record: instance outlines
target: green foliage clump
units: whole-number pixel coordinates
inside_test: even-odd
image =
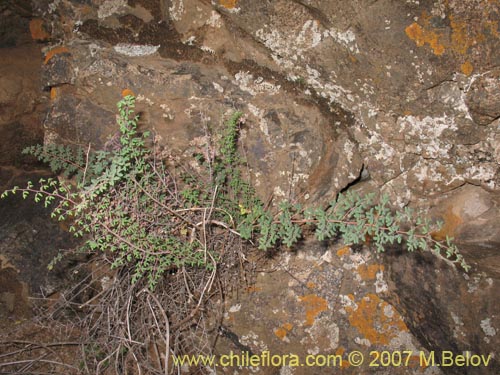
[[[375,194],[360,195],[351,191],[337,196],[326,208],[304,208],[299,204],[286,201],[279,203],[277,210],[267,209],[257,197],[253,188],[248,182],[242,180],[240,169],[242,162],[236,147],[238,139],[238,120],[241,113],[236,113],[227,124],[221,147],[221,157],[216,162],[216,169],[223,172],[218,174],[222,186],[230,188],[225,195],[230,195],[226,209],[235,219],[237,231],[244,240],[256,240],[259,249],[266,250],[280,244],[291,247],[302,238],[304,227],[313,228],[316,238],[320,241],[337,237],[341,237],[346,244],[370,243],[378,252],[384,252],[386,245],[405,244],[408,251],[423,250],[431,250],[460,265],[467,271],[470,267],[452,242],[452,238],[447,237],[444,242],[435,240],[431,235],[431,224],[429,220],[416,215],[414,211],[407,207],[401,212],[393,212],[389,205],[389,197],[383,194],[377,202]],[[438,231],[442,224],[438,222],[434,224]]]
[[[118,103],[120,136],[120,149],[113,151],[100,151],[94,152],[54,145],[43,147],[39,146],[31,147],[24,151],[48,163],[54,172],[61,172],[68,177],[72,177],[73,182],[63,179],[41,179],[37,187],[31,182],[24,188],[15,187],[3,193],[2,197],[20,192],[24,198],[33,193],[35,202],[41,202],[52,210],[51,216],[59,221],[68,220],[72,223],[69,229],[76,236],[85,238],[85,248],[95,251],[100,250],[111,253],[113,267],[128,265],[133,267],[133,281],[145,277],[152,289],[164,272],[187,265],[212,267],[210,258],[199,242],[187,239],[182,227],[193,224],[176,210],[184,206],[170,193],[174,182],[164,170],[163,165],[156,160],[144,144],[149,133],[139,134],[137,130],[138,117],[133,115],[134,97],[128,96]]]
[[[389,205],[389,196],[383,195],[377,201],[375,194],[360,195],[350,191],[344,194],[340,194],[325,208],[304,208],[299,204],[293,204],[288,201],[280,202],[276,210],[267,209],[258,198],[252,186],[242,179],[240,169],[243,164],[237,149],[238,133],[238,121],[241,115],[237,113],[227,122],[220,148],[220,156],[214,160],[216,183],[220,193],[219,206],[224,208],[223,212],[230,213],[226,220],[231,219],[241,237],[246,240],[255,240],[259,249],[266,250],[281,244],[291,247],[303,237],[303,229],[307,227],[313,229],[316,237],[320,241],[337,237],[341,237],[346,244],[355,244],[368,243],[375,248],[377,252],[384,252],[387,245],[404,244],[408,251],[429,250],[458,264],[467,271],[470,267],[452,242],[452,238],[447,237],[444,242],[435,240],[431,235],[431,224],[429,220],[419,216],[411,209],[407,207],[401,212],[393,212]],[[442,224],[438,222],[435,229],[439,230]]]
[[[313,230],[318,241],[341,236],[346,244],[370,243],[380,253],[389,244],[405,244],[409,251],[431,249],[467,269],[468,265],[449,238],[443,243],[434,240],[430,234],[431,222],[418,217],[409,209],[394,214],[389,207],[389,199],[385,195],[376,202],[375,195],[341,194],[325,208],[305,208],[287,201],[280,203],[276,209],[269,209],[257,196],[251,184],[242,177],[241,167],[245,164],[237,149],[241,113],[235,113],[227,122],[216,151],[195,157],[203,168],[203,176],[196,177],[188,173],[184,174],[182,190],[177,191],[177,184],[166,167],[145,144],[148,133],[140,134],[137,129],[138,116],[134,116],[134,97],[128,96],[118,103],[120,136],[120,147],[113,151],[93,151],[57,145],[29,147],[24,151],[49,164],[52,170],[72,179],[41,179],[37,188],[31,181],[25,188],[16,187],[3,193],[2,197],[20,192],[24,198],[33,193],[35,202],[42,202],[52,210],[52,217],[58,220],[71,220],[70,229],[77,237],[85,237],[85,247],[93,251],[101,250],[111,255],[113,267],[130,266],[133,270],[133,281],[146,278],[152,289],[165,272],[185,266],[205,267],[211,269],[217,265],[218,253],[206,238],[211,235],[209,228],[214,225],[245,240],[255,242],[259,249],[265,250],[282,244],[290,248],[301,239],[305,228]]]
[[[431,234],[431,224],[429,220],[416,215],[412,209],[406,207],[402,212],[393,213],[389,206],[389,196],[383,195],[376,203],[375,194],[360,195],[349,191],[344,194],[339,194],[326,208],[309,208],[305,209],[299,204],[292,204],[286,201],[280,203],[278,211],[274,214],[263,208],[262,204],[255,204],[238,225],[241,236],[246,239],[257,238],[259,248],[265,250],[281,242],[288,247],[294,246],[303,235],[303,229],[307,227],[313,230],[316,238],[320,241],[341,237],[346,245],[367,244],[375,248],[377,252],[384,252],[387,245],[401,244],[405,245],[408,251],[431,250],[437,255],[442,256],[458,264],[466,271],[471,269],[450,237],[443,241],[435,240]],[[438,222],[434,225],[438,231],[442,224]]]

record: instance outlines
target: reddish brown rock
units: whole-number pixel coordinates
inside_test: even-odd
[[[31,36],[35,41],[45,41],[49,40],[50,36],[50,34],[47,30],[44,22],[43,19],[37,18],[35,18],[30,21],[29,25]]]
[[[467,93],[467,105],[475,121],[480,125],[487,125],[500,117],[500,69],[494,69],[484,73],[474,79]]]

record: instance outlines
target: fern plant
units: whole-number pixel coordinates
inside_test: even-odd
[[[10,194],[21,193],[24,199],[33,194],[35,202],[42,202],[52,210],[51,216],[59,221],[68,220],[72,223],[69,229],[75,236],[86,238],[84,247],[93,251],[101,250],[109,253],[114,267],[129,265],[133,270],[133,281],[145,277],[152,289],[166,271],[186,265],[212,267],[206,251],[197,240],[187,241],[181,229],[185,222],[192,225],[189,219],[176,211],[184,207],[181,201],[170,193],[174,181],[166,174],[161,172],[163,167],[145,146],[146,133],[140,135],[137,131],[137,118],[134,114],[134,97],[128,96],[118,103],[120,136],[120,149],[111,152],[74,149],[67,146],[30,147],[24,151],[48,163],[52,170],[73,178],[74,184],[65,179],[41,179],[36,187],[31,181],[24,189],[17,186],[2,193],[2,199]]]
[[[50,209],[53,219],[70,221],[70,231],[86,240],[84,248],[94,251],[104,251],[111,258],[113,267],[128,267],[132,269],[134,281],[145,278],[152,289],[165,272],[185,266],[205,267],[210,269],[216,266],[218,258],[216,246],[211,245],[209,237],[214,235],[209,229],[214,224],[231,234],[256,243],[260,249],[265,250],[282,244],[290,248],[301,239],[305,228],[312,229],[318,241],[341,236],[346,244],[357,244],[369,241],[379,253],[389,244],[404,244],[409,251],[431,250],[468,270],[469,266],[450,239],[443,242],[436,241],[430,234],[431,222],[419,217],[409,209],[394,213],[389,206],[389,197],[383,196],[377,202],[374,195],[340,194],[325,208],[304,208],[300,205],[285,201],[280,203],[276,209],[267,208],[257,196],[251,184],[242,177],[241,168],[244,164],[238,151],[239,124],[242,113],[236,113],[227,121],[217,150],[209,160],[201,156],[197,158],[204,169],[204,179],[186,174],[182,190],[178,191],[176,182],[165,166],[144,144],[149,133],[139,134],[137,130],[138,117],[134,115],[135,97],[127,96],[118,103],[118,123],[120,134],[120,147],[112,151],[94,151],[58,145],[28,147],[24,151],[47,163],[55,173],[62,174],[71,179],[41,179],[36,187],[31,181],[23,189],[17,186],[2,193],[2,198],[12,194],[21,193],[24,199],[33,194],[35,202],[41,202]]]
[[[427,219],[421,217],[407,206],[402,212],[394,211],[390,208],[388,195],[383,195],[377,200],[375,194],[360,195],[349,191],[344,194],[340,194],[326,207],[304,209],[301,205],[285,201],[279,203],[277,210],[268,210],[257,196],[252,186],[242,179],[240,169],[244,164],[237,150],[238,134],[238,123],[241,113],[236,113],[227,123],[219,148],[220,156],[213,161],[214,180],[219,193],[217,202],[222,211],[230,214],[225,220],[232,220],[240,236],[246,240],[256,240],[259,249],[266,250],[281,244],[291,247],[301,239],[305,227],[312,228],[318,241],[340,236],[346,244],[370,243],[377,252],[384,252],[387,245],[402,244],[410,251],[423,250],[432,250],[436,255],[441,256],[459,265],[467,272],[470,268],[451,238],[447,237],[444,241],[435,240],[431,235],[431,226],[438,231],[443,223],[438,222],[433,224]]]
[[[303,229],[307,227],[313,230],[316,238],[321,241],[332,238],[341,237],[345,244],[349,245],[366,243],[374,247],[377,252],[384,252],[387,245],[400,244],[405,246],[409,252],[420,250],[432,250],[436,255],[441,256],[461,266],[466,272],[471,268],[449,236],[443,241],[435,240],[431,234],[431,227],[435,226],[438,231],[443,223],[438,222],[432,225],[430,221],[417,215],[409,208],[405,208],[403,212],[394,212],[389,208],[389,197],[384,194],[377,203],[375,199],[375,194],[360,195],[353,192],[338,195],[326,208],[311,208],[303,209],[300,204],[293,205],[287,201],[280,203],[278,211],[274,215],[260,205],[253,206],[251,212],[245,216],[239,224],[239,231],[242,237],[246,239],[257,237],[259,248],[264,250],[272,247],[281,242],[288,247],[293,246],[303,235]]]

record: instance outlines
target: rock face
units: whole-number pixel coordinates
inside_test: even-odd
[[[488,125],[500,117],[500,99],[498,89],[500,82],[500,70],[497,68],[487,72],[473,81],[467,93],[466,102],[475,122],[480,125]]]
[[[302,252],[280,254],[257,275],[255,283],[228,300],[226,314],[216,349],[219,354],[247,352],[257,354],[267,351],[273,355],[295,354],[297,362],[304,363],[308,357],[320,365],[324,360],[324,366],[297,366],[292,357],[274,366],[261,365],[253,368],[254,372],[261,374],[302,374],[321,373],[326,367],[330,371],[348,374],[368,374],[373,373],[388,374],[442,374],[437,368],[422,369],[419,358],[420,352],[427,356],[428,352],[413,336],[394,304],[383,301],[387,296],[388,286],[384,279],[385,267],[379,260],[367,251],[355,251],[349,247],[329,244],[321,244],[309,241]],[[397,352],[406,350],[409,354],[406,366],[391,366],[390,371],[379,364],[374,352]],[[358,351],[373,364],[369,368],[367,363],[358,367],[354,358],[349,356],[352,351]],[[220,373],[233,373],[234,368],[225,368]]]
[[[164,142],[183,152],[190,140],[203,133],[203,124],[215,123],[231,110],[238,109],[248,114],[248,130],[243,138],[249,151],[249,161],[262,193],[283,197],[291,192],[325,202],[358,178],[363,167],[370,177],[372,187],[389,193],[400,206],[433,194],[442,194],[469,182],[496,191],[498,181],[498,123],[497,92],[498,72],[489,68],[498,64],[498,54],[493,53],[500,43],[494,18],[499,4],[486,1],[465,5],[460,2],[409,2],[394,4],[388,1],[354,3],[281,1],[275,2],[175,0],[168,2],[107,0],[89,4],[75,1],[39,8],[46,30],[52,30],[50,38],[57,42],[45,48],[44,88],[53,90],[53,107],[65,107],[79,134],[78,141],[99,145],[112,130],[111,112],[121,90],[130,89],[143,101],[145,121],[160,134],[168,129]],[[60,135],[61,113],[47,120],[46,125]],[[270,186],[264,177],[269,170],[278,170],[282,173]],[[87,135],[83,135],[80,123],[96,110],[98,119],[84,124]]]
[[[2,139],[0,151],[0,190],[2,191],[15,185],[23,186],[29,180],[35,181],[49,174],[33,160],[20,154],[24,147],[43,142],[44,130],[42,125],[48,109],[48,95],[41,90],[42,58],[40,47],[32,40],[37,35],[30,35],[30,23],[31,7],[29,1],[4,1],[0,6],[0,16],[2,20],[0,28],[0,138]],[[68,249],[75,245],[73,237],[59,227],[57,223],[51,222],[49,212],[42,207],[34,205],[17,195],[16,199],[0,200],[0,320],[8,325],[15,321],[19,321],[31,311],[28,296],[48,295],[57,289],[63,279],[61,274],[47,272],[47,265],[57,254],[60,249]]]
[[[456,242],[464,256],[472,263],[474,272],[467,274],[454,270],[443,262],[428,254],[411,254],[398,251],[389,252],[384,262],[389,280],[389,300],[397,304],[410,326],[411,330],[428,349],[438,351],[448,347],[453,352],[495,353],[498,343],[498,333],[500,304],[497,297],[500,284],[499,268],[500,264],[498,224],[500,220],[499,193],[489,193],[477,186],[465,185],[452,193],[441,197],[434,202],[434,215],[444,218],[444,225],[440,231],[434,233],[435,238],[455,237]],[[488,367],[479,366],[449,368],[449,373],[464,374],[488,374],[500,371],[500,363],[497,357],[493,357],[492,362]],[[419,292],[414,292],[417,285]]]
[[[47,99],[41,91],[39,79],[41,69],[40,65],[41,53],[38,46],[32,43],[24,43],[22,38],[18,35],[20,45],[14,46],[4,46],[0,48],[0,132],[2,139],[2,147],[0,151],[0,164],[22,166],[25,162],[20,155],[23,148],[27,145],[39,142],[43,139],[43,130],[42,123],[46,109]]]
[[[363,191],[380,191],[390,195],[396,208],[415,205],[446,222],[438,236],[454,235],[474,268],[470,276],[438,266],[425,257],[394,254],[386,259],[395,307],[401,311],[409,327],[430,350],[443,347],[487,353],[500,346],[500,315],[494,292],[500,276],[498,207],[500,148],[499,92],[500,34],[497,21],[500,9],[499,1],[315,1],[282,0],[268,1],[239,0],[131,0],[53,1],[33,1],[36,16],[29,24],[32,38],[41,45],[44,56],[40,61],[42,90],[50,94],[50,103],[44,122],[46,142],[62,142],[101,148],[116,131],[114,106],[123,93],[135,93],[143,127],[151,129],[164,145],[182,157],[191,158],[194,144],[214,131],[237,109],[246,115],[241,141],[254,183],[262,197],[299,199],[307,204],[324,204],[345,188],[355,187]],[[1,104],[16,101],[29,83],[18,78],[6,80],[7,93],[0,92]],[[18,115],[5,119],[6,129],[17,126],[23,116]],[[491,373],[489,368],[476,368],[477,373]],[[424,325],[420,322],[441,322],[437,325]],[[482,312],[478,317],[473,312],[479,307]]]
[[[488,366],[450,366],[450,362],[440,361],[444,372],[454,374],[488,374],[500,372],[500,365],[496,353],[498,346],[498,312],[500,308],[497,296],[500,279],[490,276],[486,273],[462,274],[451,269],[448,264],[436,260],[434,256],[427,254],[409,254],[405,252],[394,252],[387,256],[384,262],[389,280],[389,301],[396,305],[408,324],[411,331],[428,350],[436,353],[436,364],[443,349],[457,354],[468,353],[491,355],[491,360]],[[418,292],[414,291],[418,285]]]
[[[56,272],[47,272],[47,266],[56,255],[77,246],[77,242],[71,234],[64,230],[62,226],[50,219],[50,212],[41,205],[34,205],[31,200],[23,200],[21,196],[16,196],[0,202],[0,236],[1,240],[0,253],[11,266],[4,270],[15,270],[16,277],[11,278],[11,283],[23,283],[26,290],[30,295],[47,296],[58,290],[64,275],[63,267],[56,267]],[[3,167],[0,171],[2,191],[9,187],[16,185],[21,186],[26,185],[28,180],[37,182],[39,178],[51,177],[46,171],[25,171]]]

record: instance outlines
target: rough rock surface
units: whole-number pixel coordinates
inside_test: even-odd
[[[48,272],[47,267],[49,263],[59,252],[63,252],[76,246],[76,239],[62,226],[50,219],[50,212],[41,205],[34,205],[31,200],[24,200],[19,195],[0,202],[0,253],[16,270],[16,277],[11,280],[12,283],[16,279],[24,284],[31,295],[38,296],[47,296],[57,291],[64,275],[64,267],[58,266],[55,272]],[[40,178],[47,178],[51,175],[45,170],[28,172],[11,168],[1,167],[0,172],[1,182],[0,186],[2,190],[15,185],[21,186],[26,185],[28,180],[36,181]]]
[[[281,254],[263,268],[252,285],[228,301],[227,310],[216,349],[219,354],[247,352],[257,354],[268,350],[271,355],[295,354],[301,366],[289,359],[276,366],[257,366],[237,373],[282,374],[306,374],[328,372],[347,374],[442,374],[439,369],[430,366],[426,368],[420,365],[420,354],[428,356],[427,350],[411,333],[403,318],[394,305],[385,301],[389,289],[385,279],[385,266],[368,251],[355,251],[349,247],[324,243],[308,242],[302,251]],[[403,361],[405,366],[382,366],[374,352],[381,353],[385,351],[390,353],[407,351]],[[361,366],[356,365],[355,357],[349,357],[355,350],[363,354],[366,362]],[[307,356],[323,366],[305,366]],[[221,369],[221,373],[235,373],[236,367]]]
[[[0,134],[1,141],[0,154],[0,190],[2,191],[15,185],[23,186],[29,180],[35,181],[48,175],[34,160],[21,154],[24,147],[43,142],[44,132],[42,124],[47,111],[48,95],[41,90],[41,61],[42,55],[39,45],[35,44],[30,35],[29,19],[31,12],[29,1],[4,1],[0,6]],[[67,249],[75,245],[72,237],[57,224],[51,221],[49,213],[41,206],[36,205],[17,196],[10,199],[0,201],[0,320],[8,326],[14,322],[18,322],[32,311],[27,296],[46,296],[59,288],[64,279],[63,273],[47,273],[47,265],[61,249]]]
[[[446,350],[456,353],[471,353],[491,355],[491,363],[487,366],[451,366],[443,368],[446,373],[457,374],[492,374],[500,371],[500,364],[497,356],[498,346],[499,302],[497,297],[500,280],[485,273],[476,273],[469,275],[453,270],[449,265],[428,254],[412,254],[396,251],[387,255],[384,261],[389,281],[389,296],[387,300],[398,307],[399,312],[403,315],[411,331],[425,348],[436,353]],[[414,291],[418,285],[418,292]]]
[[[0,165],[11,165],[22,166],[27,163],[21,156],[22,149],[27,145],[40,142],[43,138],[43,130],[42,123],[46,110],[47,99],[41,91],[39,79],[41,70],[40,65],[41,53],[38,46],[31,44],[23,44],[15,47],[5,47],[0,49],[0,132],[2,139],[2,147],[0,151]]]
[[[467,93],[466,102],[475,122],[480,125],[487,125],[500,117],[500,95],[498,91],[498,87],[500,84],[500,70],[496,68],[477,77],[472,83]]]
[[[258,192],[264,197],[299,199],[310,204],[325,203],[346,187],[389,193],[396,208],[411,204],[445,220],[445,227],[434,236],[454,235],[473,268],[468,281],[462,272],[443,267],[434,258],[394,253],[385,260],[394,308],[400,311],[408,327],[428,349],[447,347],[487,354],[500,345],[499,308],[495,294],[500,272],[499,258],[500,122],[499,97],[500,33],[498,29],[499,2],[490,0],[362,1],[145,0],[33,1],[37,15],[29,24],[32,38],[42,44],[42,87],[52,97],[45,121],[45,142],[61,141],[100,148],[116,130],[114,120],[115,104],[125,89],[136,93],[142,128],[149,128],[171,150],[189,159],[195,146],[235,110],[244,111],[246,120],[242,135],[242,145]],[[289,331],[277,320],[268,325],[282,333]],[[291,299],[304,293],[290,284]],[[18,78],[10,83],[17,86],[8,92],[22,92]],[[424,325],[419,322],[440,322],[438,333],[434,324]],[[489,368],[476,368],[477,373],[491,373]],[[341,303],[322,296],[328,305]],[[339,316],[333,317],[324,323],[332,325]]]
[[[495,91],[497,54],[493,53],[499,44],[498,31],[493,19],[498,10],[496,2],[463,3],[459,2],[409,2],[395,4],[385,1],[355,3],[279,1],[269,3],[246,1],[207,2],[198,0],[148,1],[117,1],[107,0],[91,6],[77,2],[49,4],[44,19],[59,46],[47,48],[45,61],[46,89],[72,84],[75,88],[73,94],[109,111],[122,89],[129,88],[147,103],[147,113],[157,129],[174,128],[202,127],[204,122],[217,122],[222,115],[235,108],[248,114],[249,141],[250,163],[257,177],[267,172],[262,161],[286,175],[274,182],[275,194],[279,196],[291,189],[325,202],[359,177],[362,165],[373,181],[373,186],[391,194],[400,206],[422,197],[449,191],[468,182],[495,190],[498,183],[498,139],[498,111]],[[176,137],[172,141],[181,149],[187,140]],[[192,105],[203,114],[185,113]],[[93,142],[102,136],[89,128]],[[89,127],[103,129],[101,120]],[[188,132],[187,139],[197,136]],[[261,190],[269,193],[270,185]]]

